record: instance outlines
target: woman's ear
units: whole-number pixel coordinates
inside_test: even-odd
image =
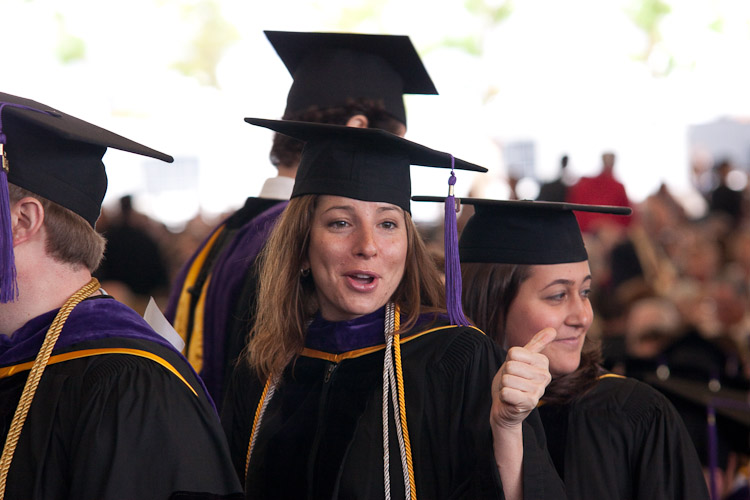
[[[365,115],[361,114],[357,114],[349,118],[346,124],[346,126],[357,128],[369,128],[369,120]]]
[[[15,203],[11,206],[11,223],[13,235],[14,246],[34,238],[42,229],[44,218],[44,209],[41,203],[38,199],[31,197],[25,197]]]

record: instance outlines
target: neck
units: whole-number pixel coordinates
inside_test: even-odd
[[[296,175],[298,164],[293,165],[277,165],[277,175],[280,177],[286,177],[294,179]]]
[[[31,319],[51,310],[60,308],[73,294],[91,280],[91,273],[84,267],[74,267],[54,261],[39,263],[37,268],[32,270],[26,269],[17,262],[19,297],[13,302],[0,304],[0,334],[9,335],[18,329]]]

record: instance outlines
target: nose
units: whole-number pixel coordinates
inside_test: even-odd
[[[593,311],[591,303],[589,299],[578,295],[574,295],[575,298],[571,301],[571,305],[567,320],[569,325],[587,330],[593,321]]]
[[[377,253],[377,246],[373,229],[368,227],[362,227],[357,230],[356,235],[356,240],[353,249],[355,255],[360,257],[369,258],[374,257]]]

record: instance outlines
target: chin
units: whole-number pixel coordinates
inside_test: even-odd
[[[553,378],[557,378],[572,373],[579,367],[580,363],[580,356],[578,359],[574,360],[567,361],[559,363],[550,362],[550,366],[549,370]]]

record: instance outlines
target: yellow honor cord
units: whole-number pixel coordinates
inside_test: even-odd
[[[405,405],[405,394],[402,365],[400,342],[400,334],[396,334],[394,340],[394,354],[399,396],[399,414],[402,425],[405,449],[406,451],[407,467],[411,489],[411,499],[416,500],[416,489],[412,455],[410,443]],[[397,332],[400,327],[400,308],[397,307],[395,313],[395,329]]]

